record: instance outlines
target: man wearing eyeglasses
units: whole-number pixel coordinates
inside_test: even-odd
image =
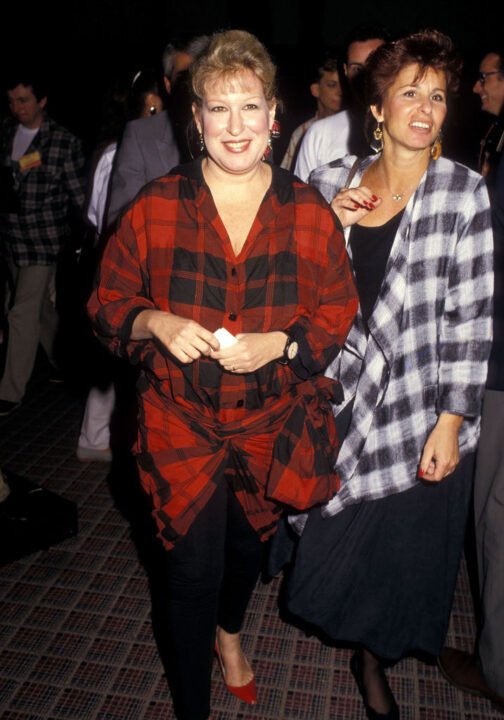
[[[494,116],[493,120],[481,144],[479,159],[479,169],[486,178],[490,172],[490,177],[488,183],[491,192],[495,181],[494,177],[504,141],[504,55],[496,52],[489,52],[481,61],[477,80],[472,91],[480,96],[482,110]]]
[[[493,341],[482,411],[482,422],[474,482],[474,505],[480,600],[479,632],[474,654],[447,647],[438,662],[443,675],[458,688],[490,699],[504,711],[504,197],[504,53],[490,52],[481,60],[478,78],[472,90],[480,96],[483,110],[493,116],[491,124],[481,144],[478,167],[486,180],[491,200],[492,223],[494,234],[494,263],[495,277],[493,331]]]
[[[388,40],[388,32],[382,27],[366,24],[355,27],[347,39],[346,61],[343,66],[350,92],[348,109],[317,121],[305,132],[299,151],[294,172],[303,182],[308,182],[311,171],[324,164],[350,153],[359,155],[366,154],[368,147],[364,134],[364,110],[361,83],[364,66],[368,56],[378,47]]]

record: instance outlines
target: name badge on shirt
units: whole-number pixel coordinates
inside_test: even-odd
[[[39,151],[37,151],[21,156],[18,161],[21,171],[25,171],[38,166],[42,166],[42,161],[41,156]]]

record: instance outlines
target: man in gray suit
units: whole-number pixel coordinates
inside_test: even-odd
[[[177,143],[173,126],[167,111],[163,111],[154,117],[142,118],[127,123],[115,160],[111,183],[106,225],[110,227],[114,224],[123,208],[134,199],[141,188],[151,181],[166,174],[179,163],[181,154],[185,154]],[[207,46],[209,38],[201,35],[187,44],[177,43],[169,44],[163,53],[163,66],[165,87],[168,94],[172,94],[176,87],[181,84],[181,76],[198,56]],[[185,110],[190,111],[190,105],[187,99],[188,108],[175,108],[177,117],[184,117]]]
[[[149,182],[165,174],[179,163],[179,152],[174,137],[172,126],[166,110],[153,117],[140,118],[127,123],[115,160],[115,164],[111,180],[111,187],[107,218],[107,226],[114,224],[123,208],[135,197],[141,188]]]

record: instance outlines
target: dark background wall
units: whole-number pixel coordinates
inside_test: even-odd
[[[333,0],[210,0],[76,0],[64,3],[40,0],[37,4],[15,3],[11,1],[1,12],[2,36],[0,43],[0,80],[4,80],[9,67],[20,59],[33,58],[33,62],[47,67],[50,80],[49,110],[54,117],[84,138],[88,146],[92,145],[103,91],[114,77],[131,77],[138,68],[158,64],[164,46],[171,35],[208,33],[223,28],[240,27],[256,33],[271,51],[279,66],[281,94],[286,108],[282,122],[283,135],[278,145],[281,152],[293,127],[314,112],[308,89],[308,70],[324,46],[340,47],[349,28],[361,22],[373,22],[387,26],[394,35],[422,27],[435,27],[448,33],[465,59],[467,69],[461,99],[452,112],[450,131],[454,147],[463,149],[479,131],[479,101],[471,92],[474,71],[484,50],[498,41],[501,27],[496,18],[496,3],[447,0],[424,0],[420,3],[379,2],[368,0],[350,3]]]

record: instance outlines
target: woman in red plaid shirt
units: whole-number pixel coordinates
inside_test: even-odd
[[[139,430],[136,451],[142,485],[150,495],[160,537],[167,550],[169,596],[166,609],[174,671],[172,689],[178,719],[202,720],[208,717],[213,653],[217,651],[228,690],[246,702],[256,703],[254,674],[240,646],[239,630],[263,561],[264,541],[274,533],[283,505],[302,510],[331,498],[340,485],[333,470],[337,443],[330,403],[341,399],[339,385],[322,374],[342,346],[358,306],[340,228],[318,191],[297,181],[290,173],[263,162],[275,116],[275,66],[257,38],[241,30],[215,34],[205,55],[198,59],[192,69],[193,111],[203,152],[199,159],[144,187],[123,218],[117,234],[110,241],[102,263],[100,283],[89,304],[97,330],[111,350],[139,364]]]

